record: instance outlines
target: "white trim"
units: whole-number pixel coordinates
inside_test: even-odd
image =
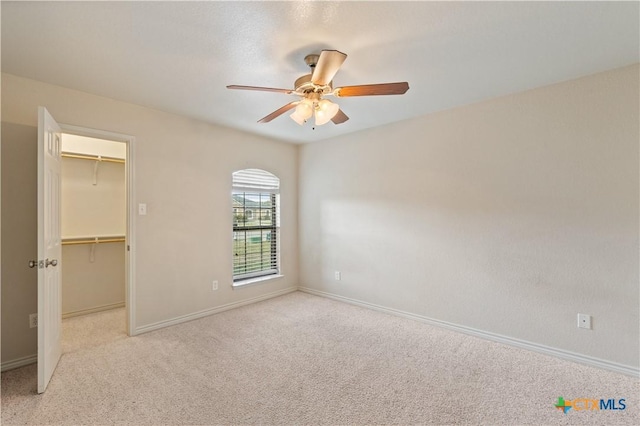
[[[297,287],[300,291],[319,296],[328,298],[397,316],[419,321],[431,325],[463,333],[484,339],[544,354],[590,366],[615,372],[634,377],[640,377],[640,368],[621,364],[597,358],[514,338],[455,324],[427,317],[350,298],[326,292],[304,287]]]
[[[277,188],[259,188],[250,186],[246,186],[234,185],[232,188],[232,193],[236,194],[237,193],[246,193],[253,194],[260,193],[279,194],[281,189]]]
[[[135,335],[136,321],[136,301],[135,270],[136,231],[135,223],[136,219],[135,172],[135,137],[130,135],[95,129],[65,124],[60,124],[63,133],[122,142],[126,144],[126,159],[125,163],[126,175],[127,208],[126,229],[126,245],[130,249],[126,252],[125,273],[125,282],[126,330],[129,336]]]
[[[233,277],[233,284],[247,282],[257,279],[272,276],[276,276],[280,274],[277,268],[266,270],[260,270],[247,273],[243,274],[239,274]]]
[[[94,313],[125,307],[125,302],[121,302],[117,303],[98,306],[92,308],[75,311],[68,312],[62,314],[62,318],[65,319]]]
[[[136,139],[133,136],[114,132],[107,131],[96,129],[87,128],[85,127],[59,123],[63,133],[65,133],[99,139],[103,139],[113,141],[128,143],[133,139]]]
[[[166,320],[161,321],[137,328],[134,335],[138,335],[171,326],[205,317],[225,311],[265,300],[277,297],[297,291],[298,287],[292,287],[286,289],[273,292],[260,296],[231,303],[185,315]]]
[[[270,274],[270,275],[254,277],[240,280],[233,282],[232,287],[233,289],[237,289],[261,283],[275,279],[285,277],[281,274]]]
[[[22,367],[28,365],[37,363],[37,354],[27,356],[6,362],[1,363],[1,370],[2,372]]]

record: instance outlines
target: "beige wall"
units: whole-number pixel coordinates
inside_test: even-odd
[[[637,65],[303,146],[300,155],[300,266],[302,286],[478,330],[639,368],[639,263],[638,242],[639,169],[638,165],[639,109],[638,69]],[[578,312],[593,315],[593,331],[576,328]],[[342,272],[342,281],[333,280],[336,269]]]
[[[2,74],[2,121],[28,126],[37,126],[37,106],[45,106],[60,123],[131,135],[135,137],[135,203],[147,203],[148,215],[135,217],[136,233],[136,321],[134,326],[138,328],[226,305],[296,287],[298,281],[297,256],[297,147],[292,145],[200,122],[183,117],[6,74]],[[233,290],[231,244],[232,211],[230,195],[232,171],[248,167],[263,168],[280,177],[282,200],[282,269],[284,277],[245,288]],[[211,283],[214,279],[220,282],[219,290],[211,291]]]
[[[96,186],[94,183],[94,161],[70,158],[62,158],[62,209],[61,224],[62,238],[67,238],[120,235],[124,236],[126,232],[126,196],[125,165],[120,163],[100,163],[98,167]]]
[[[100,308],[112,308],[125,303],[125,244],[121,242],[100,244],[95,246],[93,256],[94,261],[90,261],[92,245],[64,245],[62,251],[62,313],[67,316],[74,315],[100,310]]]
[[[1,183],[2,187],[1,220],[2,228],[1,243],[2,249],[1,288],[2,304],[2,334],[1,359],[3,363],[35,355],[37,350],[37,328],[29,328],[29,314],[37,313],[37,270],[28,268],[28,261],[37,257],[37,229],[35,225],[37,218],[37,193],[36,189],[37,169],[37,131],[34,127],[7,123],[3,122],[1,131],[2,145]]]

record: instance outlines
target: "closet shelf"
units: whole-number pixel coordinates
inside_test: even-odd
[[[114,243],[117,242],[126,242],[125,236],[121,235],[117,235],[115,236],[106,236],[86,237],[82,237],[62,238],[62,245],[68,245],[91,244]]]
[[[125,160],[120,158],[97,155],[82,154],[70,152],[62,152],[61,156],[65,158],[70,158],[94,161],[93,178],[93,183],[94,187],[98,183],[97,178],[99,164],[103,162],[109,162],[114,163],[125,164]]]
[[[80,154],[68,152],[62,152],[60,156],[67,158],[71,158],[87,160],[98,161],[118,163],[124,164],[125,160],[120,158],[100,156],[96,155],[92,155]]]

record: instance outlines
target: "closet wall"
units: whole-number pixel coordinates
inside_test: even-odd
[[[105,159],[123,159],[117,162],[66,157],[62,159],[62,235],[63,239],[62,260],[62,304],[63,318],[124,306],[125,296],[125,244],[124,239],[126,231],[126,177],[124,160],[126,156],[126,144],[65,134],[62,143],[63,152]],[[97,238],[98,243],[86,243]]]

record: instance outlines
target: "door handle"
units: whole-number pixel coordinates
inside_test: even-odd
[[[58,263],[56,259],[51,260],[47,259],[46,259],[45,263],[45,267],[52,266],[54,267],[57,266],[57,262]]]

